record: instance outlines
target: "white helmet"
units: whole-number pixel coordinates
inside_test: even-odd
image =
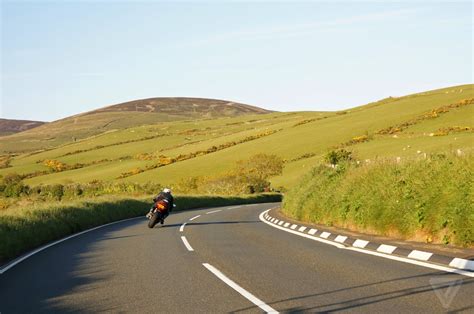
[[[163,191],[165,193],[170,193],[171,195],[171,189],[167,188],[164,188]]]

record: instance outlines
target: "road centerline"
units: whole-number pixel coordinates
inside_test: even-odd
[[[182,224],[179,230],[181,232],[185,231],[184,230],[184,226],[185,227],[187,223],[186,222]]]
[[[240,286],[217,269],[213,266],[207,263],[201,264],[217,277],[244,297],[251,302],[267,313],[278,313],[278,312],[258,298]]]
[[[215,210],[207,212],[206,214],[211,214],[216,213],[222,211],[222,209],[218,209],[220,210]]]
[[[193,220],[198,218],[202,215],[199,215],[195,216],[189,219],[190,221],[194,221]]]
[[[181,236],[181,239],[183,242],[188,251],[194,251],[194,250],[189,243],[185,236]]]

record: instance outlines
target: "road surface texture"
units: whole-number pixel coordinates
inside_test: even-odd
[[[449,273],[338,248],[279,230],[261,222],[258,217],[261,212],[279,204],[259,204],[177,212],[169,216],[165,225],[148,229],[144,218],[127,221],[95,230],[55,245],[23,261],[0,276],[0,314],[40,312],[123,312],[146,313],[166,312],[179,313],[260,313],[265,311],[292,312],[334,312],[409,313],[474,312],[474,278]]]

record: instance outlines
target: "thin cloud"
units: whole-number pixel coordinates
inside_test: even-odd
[[[402,10],[389,11],[351,17],[332,20],[298,24],[286,25],[278,27],[236,31],[224,33],[190,42],[189,45],[194,46],[206,45],[219,43],[225,41],[255,40],[264,39],[286,37],[293,37],[306,36],[319,31],[325,31],[337,29],[338,27],[363,23],[378,21],[385,21],[389,19],[404,17],[415,14],[417,11],[413,9],[400,9]]]

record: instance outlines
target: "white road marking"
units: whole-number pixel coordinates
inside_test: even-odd
[[[295,224],[293,224],[290,228],[290,229],[295,230],[298,226]]]
[[[287,222],[287,223],[284,224],[284,227],[287,227],[291,224]]]
[[[185,227],[187,223],[183,223],[180,228],[179,231],[182,232],[184,231],[184,227]]]
[[[303,232],[308,228],[304,226],[300,227],[298,230],[299,232]]]
[[[189,251],[194,251],[194,250],[189,243],[185,237],[186,236],[181,236],[181,238],[184,244],[188,250]]]
[[[357,239],[353,244],[354,247],[361,248],[365,248],[369,242],[365,240]]]
[[[201,264],[208,269],[208,270],[225,283],[244,297],[267,313],[279,313],[268,305],[240,286],[217,269],[213,266],[207,263]]]
[[[310,229],[308,232],[308,234],[313,235],[317,232],[317,229]]]
[[[205,213],[207,214],[211,214],[216,213],[222,211],[222,209],[218,209],[220,210],[215,210]]]
[[[235,209],[242,207],[243,206],[232,206],[234,207],[229,207],[228,210]]]
[[[408,256],[408,258],[412,258],[424,261],[430,260],[429,259],[432,255],[432,253],[425,252],[423,251],[413,250]]]
[[[375,256],[397,261],[415,265],[424,267],[456,274],[474,278],[474,272],[451,268],[443,266],[415,260],[397,256],[393,255],[389,255],[382,253],[367,250],[353,247],[347,247],[342,244],[336,243],[332,241],[322,239],[318,237],[302,233],[297,232],[292,230],[271,224],[267,222],[263,219],[263,215],[272,209],[263,212],[259,215],[260,220],[269,225],[273,227],[284,231],[290,233],[316,241],[320,242],[337,247],[337,248],[344,249]]]
[[[195,216],[189,219],[191,221],[192,221],[200,217],[202,215],[198,215],[196,216]]]
[[[326,232],[322,232],[320,236],[321,237],[327,239],[331,234],[332,233]]]
[[[279,226],[280,224],[280,226],[284,224],[284,221],[280,221],[278,224]]]
[[[347,236],[338,235],[335,239],[334,241],[341,243],[344,243],[346,241],[347,237]]]
[[[2,268],[0,270],[0,274],[4,273],[13,267],[30,257],[48,248],[65,241],[70,239],[92,231],[115,224],[137,219],[143,219],[142,215],[141,217],[136,217],[122,220],[95,227],[78,233],[72,235],[62,239],[56,241],[36,249],[33,251],[29,253],[14,260]]]
[[[389,245],[381,244],[377,249],[377,251],[384,253],[390,254],[394,253],[393,252],[397,247]]]
[[[449,266],[457,268],[465,269],[474,270],[474,261],[470,260],[463,259],[459,258],[454,258],[449,265]]]

